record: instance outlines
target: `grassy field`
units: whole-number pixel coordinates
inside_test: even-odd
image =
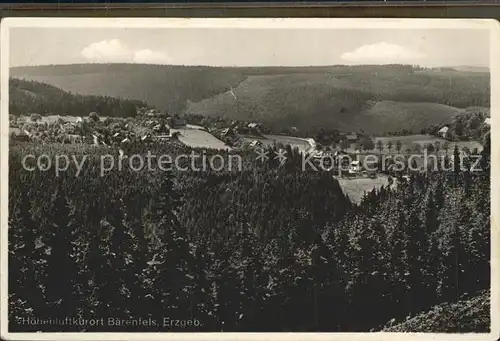
[[[192,128],[188,128],[184,129],[171,129],[171,132],[180,132],[179,140],[183,143],[191,147],[196,148],[209,148],[223,150],[230,150],[231,148],[208,132],[200,129]]]
[[[387,176],[379,175],[376,179],[364,178],[359,178],[353,179],[337,177],[336,178],[345,194],[347,194],[352,202],[359,203],[365,192],[368,192],[376,188],[378,189],[383,186],[387,186],[389,184]],[[396,182],[394,182],[392,186],[396,186]]]

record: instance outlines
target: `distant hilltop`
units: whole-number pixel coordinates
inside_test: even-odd
[[[11,77],[37,81],[49,84],[68,92],[86,95],[107,96],[141,101],[161,111],[184,113],[246,121],[257,121],[271,127],[283,129],[294,127],[302,131],[313,132],[322,129],[337,129],[343,131],[363,131],[373,133],[403,130],[416,130],[445,122],[468,107],[490,107],[490,75],[486,68],[474,67],[462,67],[429,69],[408,65],[383,65],[291,67],[223,67],[123,64],[77,64],[10,68]]]

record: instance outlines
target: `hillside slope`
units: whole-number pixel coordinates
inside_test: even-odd
[[[357,117],[351,122],[352,128],[347,130],[356,130],[356,126],[366,131],[375,133],[380,132],[397,131],[403,128],[417,132],[432,125],[437,125],[450,122],[453,117],[464,112],[464,110],[442,104],[423,102],[418,103],[412,102],[403,102],[383,101],[381,102],[374,102]]]
[[[247,68],[172,66],[127,64],[86,64],[82,65],[50,66],[11,68],[11,76],[44,82],[75,93],[121,97],[142,100],[162,111],[194,113],[213,116],[223,116],[243,120],[253,119],[261,120],[273,126],[286,127],[297,126],[304,130],[312,130],[328,127],[348,130],[353,128],[353,122],[358,122],[364,130],[369,130],[371,124],[364,124],[362,120],[356,117],[372,107],[368,102],[400,102],[441,104],[459,108],[471,106],[489,106],[489,73],[452,71],[426,71],[402,65],[362,66],[292,67]],[[420,122],[427,120],[439,122],[450,113],[457,110],[426,106],[417,113]],[[399,117],[393,129],[408,129],[405,118]],[[387,104],[375,106],[376,113],[381,108],[387,108]],[[418,109],[404,107],[402,111],[414,111]],[[393,109],[389,109],[385,112],[390,114]],[[400,108],[394,108],[397,115]],[[232,87],[236,97],[230,92]]]
[[[427,312],[418,315],[399,324],[385,327],[382,331],[387,332],[442,332],[453,333],[485,333],[490,331],[490,292],[486,291],[475,297],[452,304],[448,303],[437,305]]]
[[[364,80],[369,86],[359,87],[355,79],[342,79],[322,74],[295,74],[293,75],[265,76],[250,76],[233,91],[234,95],[229,91],[197,103],[190,103],[186,109],[188,113],[227,117],[242,120],[256,120],[277,128],[295,126],[302,130],[318,130],[322,128],[337,129],[343,131],[357,131],[361,129],[366,132],[381,133],[405,129],[418,131],[431,125],[450,121],[453,116],[463,111],[460,109],[430,101],[441,101],[436,97],[432,97],[435,90],[431,87],[411,93],[407,89],[391,86],[389,77],[381,80],[370,78]]]

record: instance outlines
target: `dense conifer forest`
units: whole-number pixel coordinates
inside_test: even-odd
[[[99,156],[111,152],[103,147],[51,144],[11,143],[9,158],[9,331],[61,331],[61,325],[33,326],[22,322],[23,318],[57,318],[150,319],[157,323],[121,327],[118,331],[299,331],[346,332],[380,330],[391,320],[398,322],[426,311],[439,304],[459,302],[465,295],[475,296],[490,288],[490,181],[489,164],[490,142],[487,138],[479,172],[459,169],[457,162],[452,171],[409,172],[408,177],[395,175],[398,186],[394,189],[384,188],[367,193],[359,204],[352,203],[343,193],[337,181],[328,172],[302,171],[297,150],[281,167],[272,160],[262,164],[249,155],[244,156],[244,171],[134,171],[129,168],[115,169],[100,177]],[[53,162],[57,154],[67,153],[87,158],[81,173],[73,165],[57,176],[53,171],[25,171],[20,162],[25,155],[50,154]],[[173,144],[147,147],[152,153],[176,155],[191,152],[190,148]],[[110,331],[113,327],[105,326],[73,325],[64,327],[66,331]],[[196,321],[191,326],[166,326],[163,322],[165,318]],[[486,326],[470,325],[468,332],[487,332]],[[144,146],[136,145],[128,154],[146,153]]]

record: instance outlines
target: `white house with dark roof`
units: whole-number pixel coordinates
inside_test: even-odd
[[[255,140],[250,143],[250,147],[254,148],[258,147],[262,147],[263,145],[263,143],[262,142],[258,140]]]
[[[361,170],[361,165],[359,160],[354,160],[350,163],[348,172],[351,174],[355,174],[360,172]]]
[[[449,129],[447,126],[442,127],[438,132],[438,135],[443,138],[447,138],[446,137],[448,133]]]

